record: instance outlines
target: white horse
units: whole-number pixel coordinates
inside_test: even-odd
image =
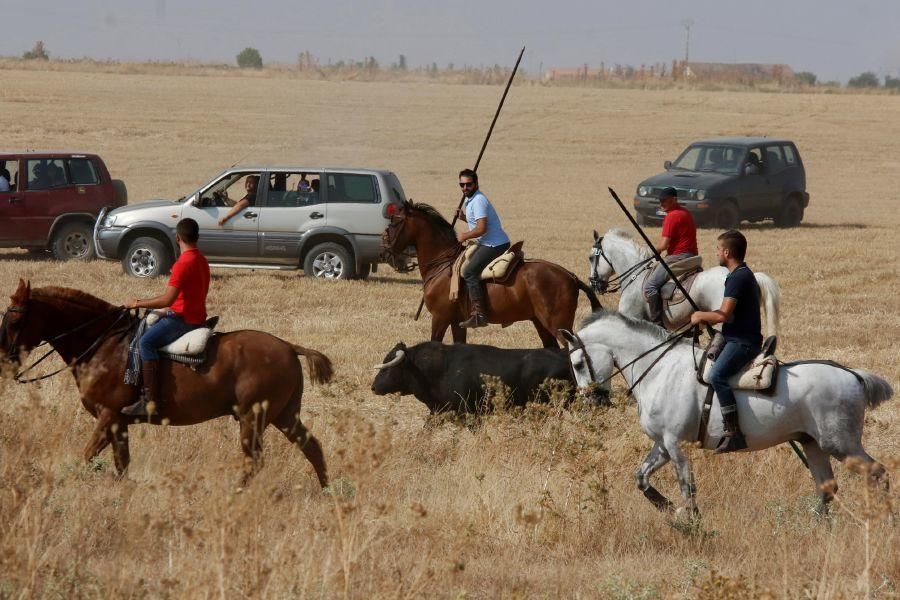
[[[608,291],[613,274],[617,274],[613,284],[621,292],[618,312],[633,318],[646,320],[650,318],[647,305],[643,298],[642,287],[646,270],[654,267],[656,263],[650,250],[640,245],[624,230],[613,227],[602,238],[594,231],[594,244],[589,255],[590,265],[589,279],[593,288],[600,293]],[[690,294],[701,310],[712,311],[720,308],[723,300],[725,279],[728,273],[727,268],[718,266],[706,270],[697,275],[690,290]],[[778,284],[765,273],[756,272],[755,276],[760,290],[760,299],[767,336],[778,336],[780,291]],[[671,307],[671,322],[686,322],[693,309],[687,301]]]
[[[708,388],[697,381],[695,367],[703,352],[685,339],[675,339],[666,344],[667,332],[655,325],[633,319],[611,311],[600,310],[587,317],[576,335],[563,330],[577,384],[581,388],[589,386],[595,378],[603,377],[610,363],[621,369],[629,387],[633,386],[642,428],[655,444],[635,474],[638,487],[651,502],[661,510],[671,510],[672,504],[650,484],[649,477],[669,461],[673,461],[682,494],[692,514],[697,514],[693,476],[680,444],[698,442],[702,409]],[[819,514],[825,515],[833,490],[821,486],[834,478],[830,458],[845,459],[853,456],[866,465],[871,478],[879,482],[885,475],[885,469],[865,452],[861,440],[866,407],[874,408],[891,398],[893,391],[885,380],[865,370],[852,370],[823,361],[805,361],[780,365],[773,395],[750,391],[736,391],[740,427],[745,436],[749,451],[757,451],[792,440],[802,443],[821,499]],[[713,403],[705,438],[699,441],[704,449],[714,450],[722,435],[722,421],[717,399]]]

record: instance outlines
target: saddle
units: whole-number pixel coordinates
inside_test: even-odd
[[[160,358],[191,365],[201,365],[207,360],[206,351],[208,343],[213,334],[213,330],[219,321],[219,316],[214,316],[207,319],[203,326],[192,330],[169,344],[159,348]],[[147,326],[154,324],[160,317],[155,313],[151,313],[147,318]]]
[[[501,284],[509,283],[518,267],[524,262],[523,241],[518,241],[510,246],[509,250],[490,262],[481,273],[480,281],[488,281]],[[458,301],[462,268],[477,248],[477,244],[468,244],[464,251],[457,258],[452,267],[449,297],[452,302]]]
[[[773,394],[777,378],[777,372],[780,362],[774,355],[776,344],[774,336],[767,338],[759,355],[730,379],[729,383],[734,390],[744,390],[759,391],[769,394]],[[703,355],[699,369],[701,381],[706,384],[711,383],[709,378],[712,365],[724,345],[724,338],[718,333],[710,343]]]
[[[686,297],[672,280],[668,280],[660,289],[660,296],[663,301],[663,318],[668,329],[676,329],[686,324],[686,319],[679,322],[672,321],[672,309],[686,301]],[[668,265],[684,288],[689,294],[695,278],[703,271],[702,256],[696,255]],[[656,263],[652,263],[654,267],[646,270],[641,286],[642,291],[646,280],[655,269]]]

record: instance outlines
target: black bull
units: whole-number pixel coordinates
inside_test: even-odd
[[[398,393],[402,395],[412,394],[434,413],[450,411],[463,412],[477,412],[492,408],[485,403],[486,389],[484,376],[497,377],[508,389],[509,397],[505,399],[508,405],[522,406],[531,401],[548,402],[552,386],[541,385],[547,380],[570,384],[566,392],[571,400],[575,387],[567,354],[563,350],[547,349],[502,349],[490,346],[470,344],[450,345],[429,341],[409,347],[400,342],[387,353],[372,384],[372,391],[379,395]]]

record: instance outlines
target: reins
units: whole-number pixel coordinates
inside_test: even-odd
[[[617,366],[611,375],[598,382],[595,371],[589,354],[583,341],[577,333],[571,332],[580,345],[569,352],[570,356],[577,348],[583,351],[591,380],[599,385],[606,383],[619,374],[625,377],[624,370],[658,349],[667,346],[627,389],[626,396],[631,395],[633,391],[644,378],[657,364],[676,344],[686,333],[691,332],[692,338],[697,339],[693,332],[696,326],[688,325],[672,334],[660,343],[652,347],[624,365]]]
[[[636,263],[620,274],[617,274],[606,281],[606,287],[600,291],[600,281],[596,274],[596,261],[593,265],[590,281],[594,290],[601,294],[616,293],[622,291],[637,279],[637,273],[649,267],[649,263],[654,259],[653,255]],[[595,257],[602,257],[613,270],[616,269],[603,251],[599,240],[594,246],[593,252]],[[626,279],[628,280],[623,284]]]
[[[50,344],[80,331],[113,314],[117,315],[113,321],[94,341],[86,350],[81,353],[69,364],[48,374],[26,379],[21,378],[58,350],[52,347],[37,360],[21,371],[15,374],[14,379],[17,383],[30,383],[50,378],[70,368],[78,363],[97,349],[124,316],[129,315],[129,311],[122,306],[118,306],[110,313],[104,313],[74,328],[57,335],[39,344],[35,348]],[[127,328],[120,333],[128,332]]]

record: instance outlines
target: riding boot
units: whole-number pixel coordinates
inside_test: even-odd
[[[133,416],[148,416],[154,414],[158,414],[160,409],[158,371],[158,360],[142,360],[142,369],[143,397],[133,404],[122,409],[122,414]]]
[[[663,301],[660,294],[653,294],[648,296],[647,295],[648,312],[650,321],[664,328],[663,315]]]
[[[483,291],[480,285],[469,288],[469,292],[471,304],[471,317],[458,325],[463,328],[478,328],[487,326],[488,322],[485,313],[485,307]]]
[[[738,421],[738,415],[736,411],[723,414],[723,435],[715,451],[716,455],[746,449],[747,447],[746,441],[740,429]]]

